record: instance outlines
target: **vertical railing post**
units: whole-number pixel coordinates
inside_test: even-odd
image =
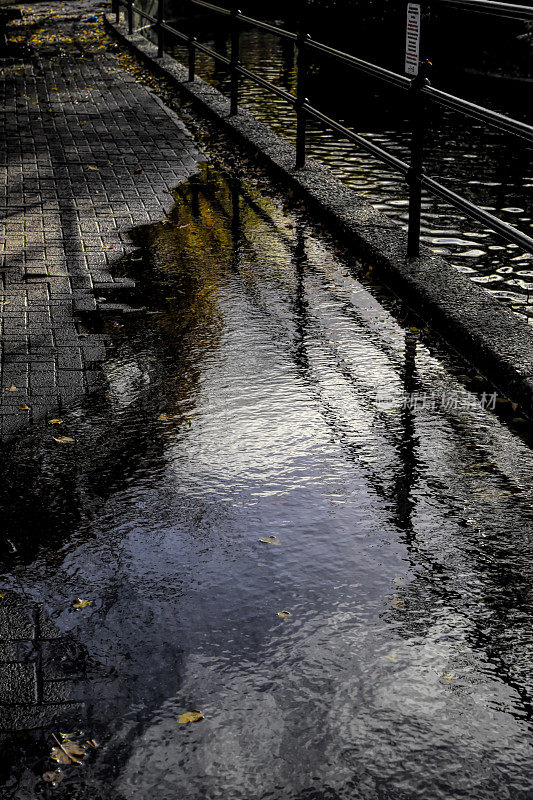
[[[195,44],[197,40],[194,35],[190,34],[188,38],[188,78],[189,82],[194,82],[195,76],[196,55],[196,51]]]
[[[297,100],[296,104],[297,122],[296,147],[296,169],[304,168],[306,161],[306,147],[307,115],[304,107],[307,100],[306,94],[308,66],[308,56],[306,44],[310,37],[307,33],[299,33],[297,39]]]
[[[133,30],[133,0],[128,0],[127,12],[128,20],[128,34],[132,36]]]
[[[239,87],[239,74],[237,69],[240,64],[240,27],[239,20],[240,10],[232,9],[231,14],[231,45],[230,68],[231,83],[230,96],[230,115],[233,116],[238,113]]]
[[[120,4],[119,0],[114,0],[114,4],[115,20],[116,24],[118,25],[120,21]]]
[[[421,208],[421,184],[423,173],[424,139],[426,126],[425,113],[425,102],[421,90],[430,84],[428,77],[430,62],[426,60],[420,63],[418,73],[411,83],[409,94],[411,126],[411,154],[410,165],[407,175],[407,180],[409,187],[409,208],[407,254],[409,258],[418,257],[420,246]]]
[[[162,57],[164,49],[164,32],[162,26],[164,19],[164,0],[158,0],[157,13],[157,32],[158,58]]]

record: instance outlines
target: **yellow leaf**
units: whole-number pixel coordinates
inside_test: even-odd
[[[84,600],[80,598],[77,598],[75,603],[74,603],[72,607],[78,609],[84,608],[90,605],[92,601],[86,600]]]
[[[90,165],[86,168],[91,171],[99,171],[99,168],[95,166]]]
[[[74,443],[75,441],[76,440],[71,437],[65,436],[61,436],[57,437],[53,437],[56,442],[61,444]]]
[[[61,748],[57,747],[53,747],[51,750],[50,757],[58,763],[63,765],[72,763],[69,757]]]
[[[8,387],[6,387],[5,391],[13,392],[17,392],[18,390],[18,388],[13,384],[12,384]]]
[[[10,301],[6,300],[2,301],[0,301],[0,307],[4,307],[8,305],[10,305]]]
[[[420,330],[416,327],[414,326],[410,328],[410,331],[414,333],[418,333],[419,331]]]
[[[279,612],[277,612],[277,616],[283,618],[291,617],[292,616],[290,612],[285,610]]]
[[[183,724],[184,723],[197,722],[205,718],[201,711],[191,711],[181,714],[178,718],[178,722]]]
[[[24,411],[29,411],[30,409],[30,408],[27,404],[23,403],[23,404],[19,406],[19,410]]]
[[[50,420],[49,419],[49,424],[60,424],[64,421],[63,420],[59,418],[55,418]]]
[[[71,740],[67,740],[62,742],[62,747],[65,752],[70,756],[86,755],[86,749],[84,745]]]
[[[267,544],[277,545],[281,545],[281,541],[276,537],[272,535],[270,535],[270,536],[259,539],[259,542]]]
[[[449,673],[444,673],[442,676],[443,679],[449,682],[450,682],[457,679],[456,678],[453,674]]]
[[[77,738],[81,735],[82,731],[78,730],[68,733],[66,733],[60,732],[59,736],[64,740],[68,740]]]

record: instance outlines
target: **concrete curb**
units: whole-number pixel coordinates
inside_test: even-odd
[[[414,311],[419,315],[465,358],[471,362],[509,399],[520,404],[524,413],[533,420],[533,329],[489,294],[427,248],[422,248],[420,258],[407,260],[406,255],[406,235],[397,224],[378,211],[332,175],[329,169],[311,160],[304,169],[295,170],[295,148],[245,112],[229,117],[229,102],[214,88],[199,78],[190,84],[187,70],[170,56],[157,57],[157,48],[140,34],[127,35],[127,26],[105,17],[106,27],[155,71],[173,83],[181,93],[224,127],[223,128],[261,157],[267,167],[304,198],[309,205],[355,245],[358,255],[382,271],[388,284],[410,303]]]

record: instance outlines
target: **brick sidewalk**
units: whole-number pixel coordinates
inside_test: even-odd
[[[1,79],[4,110],[2,125],[4,138],[2,179],[3,186],[0,283],[1,359],[0,439],[5,439],[25,425],[65,406],[88,391],[96,378],[95,364],[105,358],[104,339],[83,326],[83,315],[98,310],[94,292],[121,283],[111,275],[112,263],[131,248],[126,231],[130,228],[162,219],[173,203],[168,191],[194,173],[201,156],[183,124],[147,89],[120,68],[102,28],[102,5],[94,0],[74,0],[67,4],[42,4],[33,9],[23,6],[24,19],[12,27],[10,38],[29,42],[35,52],[23,62],[8,64]],[[133,284],[122,278],[125,288]],[[89,20],[98,13],[98,22]]]

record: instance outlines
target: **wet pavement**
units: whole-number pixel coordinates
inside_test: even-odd
[[[0,86],[4,112],[1,124],[3,142],[1,184],[2,194],[0,241],[0,313],[1,347],[0,370],[0,437],[5,439],[89,391],[98,380],[98,364],[105,356],[104,338],[95,331],[91,317],[126,301],[133,282],[126,276],[120,278],[110,273],[111,264],[132,248],[127,229],[164,218],[172,202],[168,191],[195,172],[200,153],[180,120],[160,103],[157,97],[123,70],[96,14],[101,14],[102,3],[88,0],[65,3],[39,3],[34,9],[23,5],[24,15],[10,30],[13,46],[27,47],[4,64]]]
[[[12,602],[41,609],[71,652],[56,657],[57,681],[74,674],[77,706],[43,724],[3,732],[5,798],[84,797],[298,800],[529,799],[533,796],[531,579],[533,458],[526,425],[499,399],[494,413],[492,392],[474,371],[455,359],[382,288],[377,277],[262,178],[211,164],[175,192],[169,220],[135,229],[134,250],[114,267],[137,282],[131,299],[146,309],[134,315],[106,316],[101,329],[110,344],[96,391],[65,412],[57,429],[74,442],[57,447],[46,420],[3,448],[0,472],[3,550],[0,590]],[[40,775],[56,766],[48,757],[55,732],[80,728],[101,745],[80,766],[65,766],[57,788],[43,782]],[[201,710],[201,722],[179,723],[180,714]],[[30,712],[35,703],[22,696],[8,702]],[[71,608],[77,597],[91,601],[84,609]]]

